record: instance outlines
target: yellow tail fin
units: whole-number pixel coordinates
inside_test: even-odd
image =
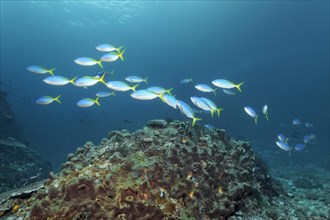
[[[126,47],[122,52],[118,53],[119,58],[123,61],[124,61],[124,59],[123,55],[126,50]]]
[[[244,82],[243,82],[237,85],[236,86],[237,89],[241,92],[242,92],[241,88],[240,88],[242,84],[243,86]]]
[[[122,52],[120,51],[123,47],[124,46],[119,46],[121,47],[116,48],[116,50],[119,54],[120,53]]]
[[[147,76],[143,81],[147,84],[148,84],[147,80],[148,78]]]
[[[100,82],[106,85],[106,81],[105,83],[104,78],[106,74],[107,73],[103,73],[103,74],[99,80],[99,82]]]
[[[165,92],[172,96],[171,90],[172,92],[173,88],[171,88],[165,91]]]
[[[62,104],[62,102],[58,99],[62,96],[60,95],[58,95],[58,96],[54,98],[54,102],[55,101],[59,103]]]
[[[98,60],[100,61],[97,61],[97,63],[103,70],[102,60]]]
[[[74,82],[77,78],[77,76],[68,81],[74,85]]]
[[[197,121],[202,120],[201,118],[193,117],[192,127],[194,127],[194,126]]]
[[[255,121],[255,124],[257,124],[257,120],[258,116],[257,114],[255,118],[254,117]]]
[[[131,87],[132,91],[136,92],[134,91],[136,91],[136,87],[137,87],[141,84],[137,84]]]
[[[218,114],[218,117],[220,117],[220,114],[222,110],[225,110],[222,108],[217,108],[216,110]]]
[[[99,97],[98,97],[93,101],[99,106],[100,106],[99,101],[98,102]]]
[[[53,71],[57,69],[56,68],[52,68],[54,69],[51,69],[47,71],[50,75],[54,76],[54,75]]]

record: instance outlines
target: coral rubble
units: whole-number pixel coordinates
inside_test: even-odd
[[[68,154],[68,161],[62,165],[62,171],[57,175],[53,175],[46,181],[45,186],[29,199],[23,202],[15,214],[17,218],[44,219],[51,217],[51,219],[226,219],[238,213],[257,209],[261,204],[263,196],[277,196],[279,192],[273,185],[266,169],[262,168],[256,172],[256,167],[261,167],[249,143],[236,140],[226,135],[226,131],[219,129],[209,130],[197,125],[192,128],[189,123],[176,121],[168,122],[161,120],[152,120],[144,128],[133,133],[124,130],[110,132],[108,138],[104,138],[98,147],[89,141],[73,154]]]

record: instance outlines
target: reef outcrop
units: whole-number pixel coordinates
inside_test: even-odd
[[[23,201],[20,208],[15,214],[16,218],[43,219],[189,219],[227,219],[231,217],[256,210],[262,206],[265,197],[278,196],[281,192],[274,184],[266,168],[251,148],[250,143],[237,140],[228,136],[224,130],[218,129],[207,129],[198,125],[191,127],[191,123],[176,121],[152,120],[144,128],[131,133],[126,130],[110,132],[107,138],[102,139],[101,143],[97,146],[90,142],[79,148],[73,153],[68,155],[68,160],[62,166],[60,174],[52,174],[41,189],[28,199]]]

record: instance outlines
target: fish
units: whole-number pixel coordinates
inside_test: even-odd
[[[266,120],[269,120],[268,115],[268,105],[264,105],[262,109],[262,111],[265,116]]]
[[[106,83],[106,86],[111,89],[117,91],[125,91],[132,90],[133,92],[136,91],[136,87],[137,87],[141,84],[138,84],[131,86],[124,82],[120,81],[110,81]]]
[[[250,116],[255,119],[255,124],[257,124],[257,120],[258,116],[256,113],[251,107],[247,106],[245,107],[244,108],[245,112]]]
[[[96,99],[86,98],[82,99],[77,102],[77,105],[80,107],[90,107],[94,105],[95,104],[97,104],[99,107],[100,105],[98,101],[99,97],[96,97]]]
[[[210,124],[209,124],[205,124],[204,126],[209,129],[211,130],[216,128],[212,125]]]
[[[106,84],[104,80],[105,74],[104,72],[103,75],[100,77],[102,78],[90,76],[86,76],[79,78],[76,80],[75,79],[74,85],[78,87],[87,87],[92,86],[99,82],[104,83],[102,84]]]
[[[296,144],[294,148],[295,148],[295,150],[299,151],[303,150],[306,146],[307,145],[303,144],[299,143],[301,144]]]
[[[199,84],[195,85],[195,88],[200,91],[205,92],[213,92],[215,96],[216,94],[216,89],[218,88],[213,89],[209,86],[205,84]]]
[[[282,134],[278,134],[277,138],[279,138],[277,139],[283,142],[287,143],[288,139],[289,138],[287,138]]]
[[[133,83],[138,83],[145,82],[147,85],[148,83],[147,81],[148,77],[144,78],[144,79],[138,76],[128,76],[124,79],[127,81]]]
[[[111,96],[116,96],[115,93],[115,91],[109,92],[104,91],[100,91],[96,93],[96,96],[99,97],[107,97],[113,95]]]
[[[310,135],[305,135],[303,138],[303,142],[306,144],[304,145],[308,144],[313,141],[316,141],[316,135],[312,134],[308,134]]]
[[[86,66],[92,66],[96,64],[98,64],[103,70],[102,60],[100,59],[101,60],[96,60],[92,58],[88,57],[81,57],[77,58],[73,61],[79,65]]]
[[[42,80],[46,83],[50,85],[61,86],[61,85],[65,85],[69,83],[75,84],[74,83],[74,81],[78,78],[76,77],[75,77],[71,79],[65,78],[67,77],[59,76],[50,76]]]
[[[43,74],[48,73],[53,76],[54,76],[54,75],[53,71],[57,68],[48,69],[42,66],[39,66],[33,65],[28,67],[27,66],[27,70],[34,73],[39,74]]]
[[[45,96],[39,97],[36,101],[37,104],[46,105],[52,103],[54,101],[58,102],[58,103],[62,104],[62,102],[58,99],[62,96],[60,95],[56,96],[55,98],[50,96]]]
[[[164,94],[163,97],[164,102],[168,105],[174,108],[175,109],[177,109],[177,107],[176,103],[177,99],[173,96],[168,94]]]
[[[185,78],[181,80],[180,81],[181,84],[186,84],[192,82],[193,82],[193,78]]]
[[[116,52],[120,53],[120,51],[123,47],[124,46],[116,47],[110,44],[101,44],[97,46],[96,45],[96,49],[99,51],[103,52],[107,52],[118,51]]]
[[[170,95],[172,95],[171,90],[172,92],[173,88],[167,89],[167,90],[162,87],[156,86],[152,86],[154,87],[150,87],[146,89],[157,94],[165,93],[163,94],[168,93]]]
[[[194,113],[190,106],[186,103],[184,101],[178,100],[177,101],[177,105],[181,112],[189,118],[193,118],[192,127],[194,127],[195,123],[200,120],[203,120],[200,118],[195,117]]]
[[[92,77],[102,78],[100,77],[104,74],[113,75],[114,73],[114,71],[109,72],[107,71],[101,71],[99,72]]]
[[[286,143],[282,141],[276,141],[276,145],[283,150],[288,151],[292,150],[291,149],[291,147]]]
[[[308,122],[305,122],[305,126],[309,128],[314,126],[313,125],[313,124]]]
[[[214,112],[211,108],[207,103],[207,102],[202,99],[198,97],[190,97],[191,100],[193,104],[197,106],[199,108],[203,110],[211,112],[212,115],[212,112]]]
[[[211,109],[211,116],[213,117],[214,112],[217,112],[218,116],[219,118],[220,116],[221,111],[225,110],[222,108],[218,108],[214,102],[209,99],[201,97],[201,99],[207,103],[207,104]]]
[[[214,85],[220,88],[227,89],[237,88],[240,92],[242,92],[240,87],[241,87],[244,82],[242,82],[238,84],[236,84],[232,82],[225,79],[217,79],[212,81],[213,85]]]
[[[233,91],[229,89],[223,89],[223,92],[229,95],[234,95],[237,94]]]
[[[117,52],[112,52],[104,54],[101,58],[102,61],[107,62],[111,62],[116,61],[119,57],[123,62],[124,60],[124,59],[123,55],[126,50],[125,48],[124,50],[119,53]]]
[[[292,124],[293,125],[300,125],[301,123],[302,122],[298,119],[293,119]]]
[[[143,89],[141,90],[137,90],[130,94],[131,97],[135,99],[142,100],[150,100],[154,99],[158,97],[162,100],[163,100],[163,94],[165,93],[157,94],[148,90]]]

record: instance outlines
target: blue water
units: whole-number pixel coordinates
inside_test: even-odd
[[[200,124],[208,123],[227,130],[230,135],[252,142],[257,151],[279,152],[272,157],[288,158],[288,154],[277,147],[275,143],[277,134],[282,133],[288,136],[294,132],[300,137],[311,132],[317,135],[318,142],[310,146],[307,152],[293,152],[289,160],[295,164],[314,163],[325,167],[329,165],[329,1],[237,1],[129,2],[70,1],[70,2],[1,1],[1,88],[9,93],[8,98],[18,123],[22,128],[30,146],[44,155],[53,164],[55,171],[66,159],[66,155],[88,141],[92,141],[97,145],[109,131],[125,129],[132,131],[145,125],[148,120],[167,117],[180,120],[189,120],[177,110],[171,108],[159,100],[145,101],[134,100],[129,96],[130,92],[118,92],[116,97],[111,96],[100,100],[101,107],[79,108],[76,104],[78,100],[87,97],[94,98],[97,91],[107,89],[102,83],[87,89],[80,88],[70,85],[59,87],[47,85],[42,80],[47,75],[38,75],[25,70],[29,65],[40,65],[50,68],[56,68],[55,73],[70,78],[75,76],[94,75],[100,71],[100,66],[86,67],[77,65],[73,61],[76,57],[87,56],[98,58],[103,54],[94,48],[101,43],[109,43],[127,48],[124,62],[119,61],[104,64],[106,70],[114,70],[115,74],[106,80],[122,80],[129,75],[148,76],[150,84],[174,89],[177,98],[183,100],[193,106],[189,100],[190,96],[204,96],[213,100],[216,104],[225,109],[219,118],[204,114],[197,116],[203,118]],[[245,82],[242,88],[243,92],[230,97],[219,90],[217,96],[197,91],[192,84],[179,84],[180,80],[187,77],[193,77],[195,83],[205,83],[211,85],[211,81],[218,78],[224,78],[238,83]],[[34,100],[43,95],[56,96],[60,94],[63,104],[53,103],[44,107],[36,104]],[[243,106],[251,106],[260,114],[258,125],[243,110]],[[307,128],[302,125],[293,127],[291,123],[294,118],[313,123],[315,128]],[[268,104],[270,121],[266,121],[261,112],[263,104]],[[292,144],[300,141],[293,139]],[[145,84],[139,88],[147,88]]]

